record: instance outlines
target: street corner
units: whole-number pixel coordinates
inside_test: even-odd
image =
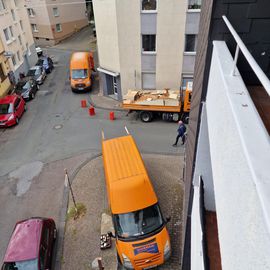
[[[100,258],[105,269],[117,270],[117,259],[114,239],[111,237],[111,248],[105,249],[101,249],[101,236],[107,234],[110,230],[114,235],[114,231],[111,218],[111,212],[108,204],[103,167],[102,157],[100,156],[91,160],[82,167],[77,172],[72,181],[72,188],[74,199],[69,195],[68,210],[66,213],[66,222],[61,267],[66,270],[81,269],[90,269],[96,266],[98,258]],[[171,221],[168,225],[168,230],[171,237],[172,255],[168,262],[157,269],[180,269],[181,244],[182,234],[181,228],[183,193],[183,185],[180,178],[182,165],[184,161],[182,157],[147,154],[143,154],[143,159],[152,181],[163,211],[165,216],[171,216]],[[84,214],[76,219],[70,214],[74,208],[74,201],[77,206],[84,209]]]

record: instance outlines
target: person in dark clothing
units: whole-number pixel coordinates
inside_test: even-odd
[[[186,128],[183,122],[181,121],[177,122],[179,123],[179,126],[177,130],[178,134],[176,138],[176,140],[174,144],[173,145],[173,146],[177,146],[178,141],[181,136],[182,142],[182,146],[185,142],[185,136]]]

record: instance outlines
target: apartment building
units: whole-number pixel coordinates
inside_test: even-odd
[[[27,73],[29,68],[36,63],[37,59],[34,42],[30,26],[28,17],[27,12],[24,6],[25,2],[24,0],[0,0],[0,35],[3,45],[5,52],[5,54],[8,58],[10,68],[9,77],[14,84],[19,77],[19,73]]]
[[[88,21],[85,1],[77,0],[46,0],[40,1],[32,0],[28,0],[26,3],[27,10],[34,38],[36,44],[41,46],[48,45],[53,45],[58,43],[62,40],[66,38],[79,30],[84,27],[88,25]]]
[[[183,270],[221,270],[250,270],[254,269],[261,270],[270,269],[270,199],[270,176],[269,172],[270,156],[270,60],[269,56],[270,48],[270,36],[269,32],[270,20],[270,2],[261,0],[244,1],[226,0],[209,0],[202,3],[197,55],[195,68],[191,109],[186,148],[186,163],[184,180],[185,186],[184,228],[185,234],[185,241],[183,261]]]
[[[97,37],[100,81],[102,86],[104,95],[110,95],[120,100],[125,93],[130,89],[162,89],[167,88],[178,89],[182,86],[186,86],[186,82],[192,79],[196,53],[196,46],[199,23],[200,11],[200,1],[174,0],[128,0],[124,1],[110,0],[93,0],[93,4]]]
[[[5,56],[5,54],[4,56],[5,50],[2,42],[0,38],[0,97],[2,97],[6,95],[10,89],[11,88],[11,84],[9,79],[8,77],[8,73],[10,70],[8,60]]]

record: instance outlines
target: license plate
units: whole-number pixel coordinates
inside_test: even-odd
[[[150,267],[142,268],[145,270],[155,268],[158,266],[156,265],[152,265],[154,266],[148,266]]]
[[[84,90],[84,88],[80,87],[79,86],[78,90]]]

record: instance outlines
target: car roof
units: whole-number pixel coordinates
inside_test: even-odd
[[[9,243],[4,259],[4,262],[13,262],[20,261],[29,260],[37,258],[39,251],[39,245],[41,234],[43,222],[44,222],[42,218],[32,218],[25,220],[21,221],[16,224]]]
[[[40,66],[37,65],[32,67],[29,69],[32,70],[40,69]]]
[[[13,103],[15,101],[16,97],[19,97],[16,95],[8,95],[2,98],[0,98],[0,104]]]

